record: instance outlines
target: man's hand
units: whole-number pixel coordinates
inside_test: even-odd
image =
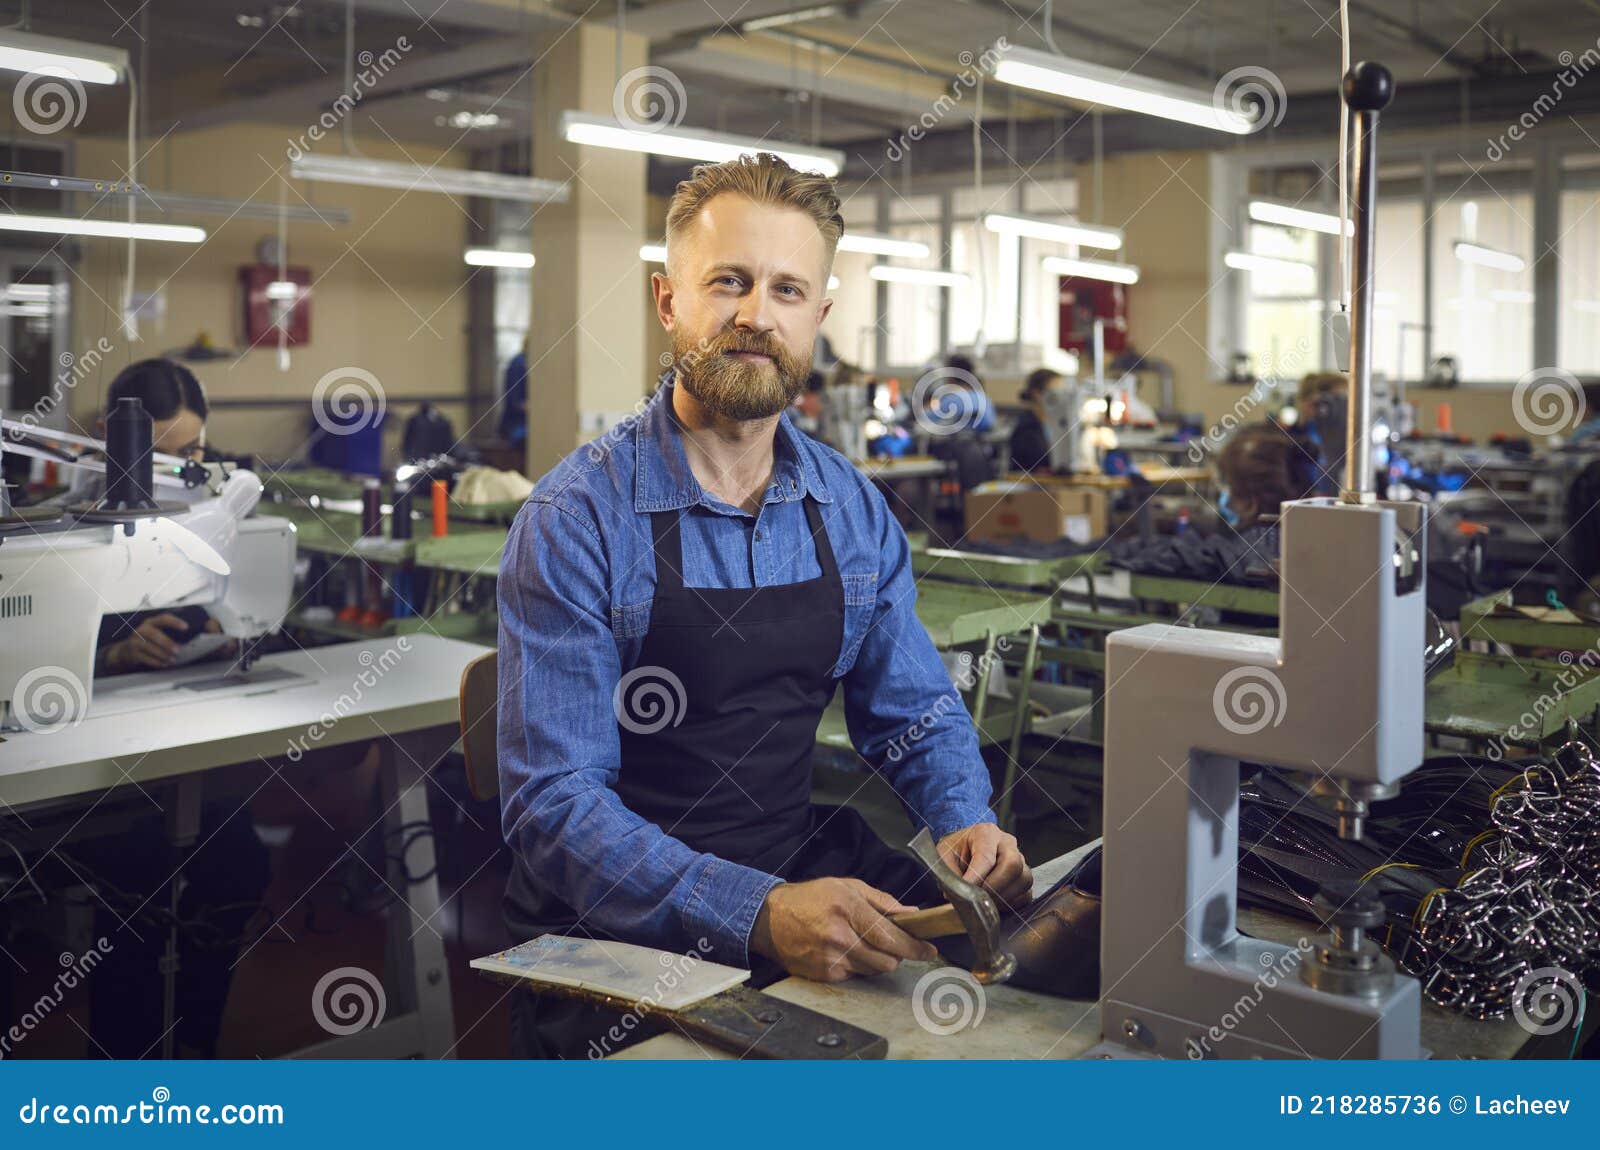
[[[1032,873],[1018,847],[1016,838],[992,823],[984,822],[950,833],[937,844],[938,851],[947,864],[968,882],[980,883],[999,901],[1002,912],[1020,908],[1030,903],[1033,883]]]
[[[893,972],[904,959],[933,961],[938,953],[931,944],[914,938],[893,925],[885,915],[913,911],[893,897],[857,879],[829,877],[806,882],[781,884],[768,893],[749,940],[752,949],[780,963],[789,973],[824,982],[837,982],[852,976]]]
[[[169,634],[185,635],[190,629],[183,619],[174,614],[163,613],[145,620],[126,638],[105,646],[103,653],[104,667],[108,673],[120,673],[138,668],[163,669],[173,664],[179,645]]]

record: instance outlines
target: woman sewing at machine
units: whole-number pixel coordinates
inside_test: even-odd
[[[1050,471],[1051,442],[1046,430],[1044,408],[1046,394],[1062,385],[1062,378],[1060,374],[1047,368],[1040,368],[1029,374],[1019,398],[1023,408],[1010,436],[1008,447],[1011,471],[1030,473],[1036,470]]]

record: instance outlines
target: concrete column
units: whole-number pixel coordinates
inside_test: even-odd
[[[535,479],[579,445],[631,413],[655,375],[646,359],[646,325],[656,323],[647,293],[641,290],[639,246],[646,241],[647,187],[645,154],[567,144],[560,135],[560,115],[568,109],[612,117],[618,74],[615,31],[586,23],[537,38],[534,175],[570,183],[568,203],[538,205],[530,220],[534,255],[528,394],[527,474]],[[622,44],[621,67],[623,74],[647,64],[648,44],[643,36],[626,35]]]

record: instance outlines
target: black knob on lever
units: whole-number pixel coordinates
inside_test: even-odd
[[[1352,111],[1382,111],[1391,101],[1394,94],[1394,83],[1392,74],[1384,65],[1370,61],[1361,61],[1354,65],[1345,75],[1342,82],[1342,90],[1345,103]]]

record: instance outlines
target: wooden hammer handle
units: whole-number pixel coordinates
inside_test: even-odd
[[[890,916],[890,922],[913,937],[924,940],[963,934],[967,933],[965,925],[953,905],[947,903],[941,906]]]

